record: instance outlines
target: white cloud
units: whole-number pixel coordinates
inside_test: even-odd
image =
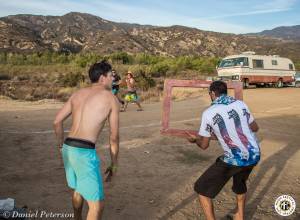
[[[238,34],[254,32],[258,32],[261,30],[260,29],[247,26],[234,24],[227,22],[223,22],[219,20],[198,19],[197,19],[191,19],[189,23],[192,24],[188,26],[193,26],[203,30],[215,31],[219,32],[228,33],[233,33]]]
[[[287,9],[267,9],[265,10],[259,10],[244,12],[236,13],[226,14],[218,16],[206,17],[206,19],[217,19],[233,17],[246,16],[251,15],[264,14],[280,12],[289,10]]]
[[[239,12],[234,12],[226,14],[222,14],[217,16],[213,16],[205,17],[205,19],[217,19],[233,17],[247,16],[252,15],[265,14],[282,12],[291,10],[293,5],[295,4],[297,0],[270,0],[268,1],[261,1],[254,3],[250,1],[247,3],[249,4],[247,8],[248,10],[245,9],[245,5],[235,8],[235,11],[239,10]]]
[[[266,1],[262,1],[261,3],[257,4],[256,4],[255,8],[259,10],[281,10],[285,11],[286,10],[290,10],[292,7],[297,1],[298,0],[270,0]]]

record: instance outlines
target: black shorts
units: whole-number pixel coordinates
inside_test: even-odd
[[[243,194],[247,192],[246,182],[251,172],[255,165],[242,167],[243,166],[236,166],[228,164],[223,162],[219,157],[214,164],[207,169],[195,183],[194,190],[199,194],[210,198],[214,198],[222,189],[231,177],[233,177],[233,184],[232,189],[234,193],[239,194]]]

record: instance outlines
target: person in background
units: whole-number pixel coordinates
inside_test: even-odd
[[[125,96],[125,103],[124,107],[121,111],[125,112],[127,108],[128,104],[128,103],[132,102],[136,104],[138,107],[137,111],[143,111],[143,110],[139,101],[139,98],[136,91],[136,83],[133,77],[133,76],[132,72],[128,71],[126,78],[127,92]]]
[[[112,70],[112,75],[113,79],[112,84],[112,92],[116,97],[120,103],[123,109],[125,103],[121,98],[119,95],[119,91],[120,87],[119,89],[121,82],[121,78],[118,73],[114,70]]]

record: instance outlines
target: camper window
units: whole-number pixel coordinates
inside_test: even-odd
[[[264,68],[263,60],[257,60],[253,59],[253,68]]]
[[[295,69],[293,67],[293,64],[289,64],[289,69],[291,70]]]
[[[278,64],[277,60],[272,60],[272,65],[278,65]]]
[[[219,66],[220,68],[225,67],[242,66],[248,66],[248,58],[246,57],[241,57],[239,58],[225,59],[221,61],[220,65]]]

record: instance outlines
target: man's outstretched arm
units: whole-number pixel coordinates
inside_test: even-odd
[[[63,120],[64,121],[66,119],[70,116],[72,111],[71,105],[71,101],[72,95],[67,102],[66,102],[62,108],[57,114],[53,123],[54,129],[56,136],[58,147],[61,148],[63,144],[64,138]]]

